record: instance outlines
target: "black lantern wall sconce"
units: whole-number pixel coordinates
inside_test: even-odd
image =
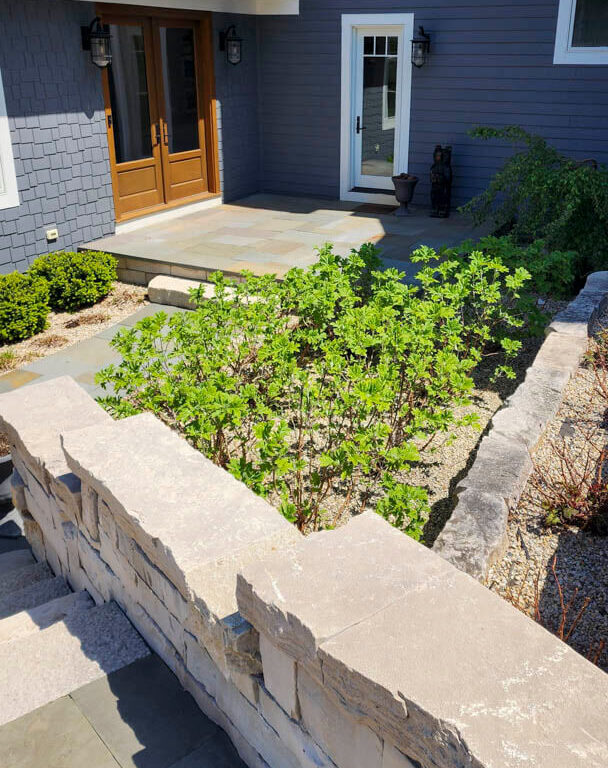
[[[102,69],[106,67],[110,64],[112,59],[110,38],[111,38],[110,32],[104,30],[99,17],[96,17],[88,27],[81,27],[82,49],[86,51],[90,51],[92,61],[94,65]]]
[[[418,68],[421,68],[426,62],[430,49],[430,36],[424,32],[423,26],[419,26],[418,31],[412,40],[412,64]]]
[[[230,25],[226,30],[220,33],[220,51],[225,51],[227,60],[231,65],[238,65],[242,59],[242,39],[237,35],[235,25]]]

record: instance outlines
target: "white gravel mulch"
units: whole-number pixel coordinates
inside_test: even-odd
[[[104,299],[96,304],[73,313],[49,313],[48,326],[43,332],[15,344],[0,346],[0,375],[16,369],[36,359],[50,355],[79,341],[89,338],[138,310],[146,302],[147,292],[146,287],[116,282],[109,295]]]
[[[575,526],[548,527],[545,523],[546,510],[543,506],[544,497],[538,490],[559,481],[561,474],[560,453],[571,459],[577,479],[591,455],[593,467],[597,465],[598,452],[589,446],[589,437],[601,451],[608,442],[607,401],[598,393],[593,371],[582,364],[567,387],[562,405],[556,417],[549,425],[534,455],[535,470],[516,509],[511,510],[508,525],[509,546],[505,557],[491,569],[487,582],[488,587],[537,620],[603,669],[608,672],[608,647],[601,649],[602,640],[608,645],[608,537],[594,534]],[[560,600],[567,609],[565,621],[560,629],[564,615]],[[608,317],[603,317],[599,327],[608,325]]]

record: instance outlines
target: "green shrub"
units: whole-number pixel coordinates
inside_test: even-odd
[[[429,510],[426,491],[407,484],[407,472],[428,447],[434,435],[477,422],[475,415],[458,416],[456,409],[468,403],[473,384],[470,373],[486,353],[496,354],[497,372],[512,375],[507,361],[518,353],[520,342],[513,337],[523,321],[519,309],[519,293],[528,275],[524,269],[510,271],[498,260],[475,251],[465,260],[449,259],[441,262],[431,248],[420,249],[414,259],[422,263],[418,287],[408,286],[396,269],[380,272],[377,251],[369,244],[341,259],[328,244],[320,252],[318,263],[307,269],[291,269],[280,284],[270,276],[259,278],[249,275],[238,285],[215,274],[215,297],[206,302],[195,292],[197,310],[168,317],[162,312],[118,333],[111,343],[123,360],[98,374],[100,384],[115,391],[101,401],[115,417],[150,411],[181,432],[197,449],[279,507],[282,513],[304,531],[333,525],[344,515],[370,507],[417,539]]]
[[[28,338],[45,329],[49,310],[49,294],[47,285],[44,280],[30,275],[14,272],[0,277],[0,343],[4,344],[17,342]]]
[[[109,293],[116,278],[116,258],[104,252],[84,251],[82,252],[57,252],[41,256],[33,262],[29,270],[30,274],[43,278],[47,281],[49,288],[49,301],[52,310],[73,312],[81,308],[95,304]]]
[[[570,297],[577,290],[577,279],[581,272],[581,256],[575,251],[552,251],[547,249],[544,241],[538,240],[526,245],[518,245],[511,234],[500,237],[490,236],[480,239],[477,243],[471,240],[463,242],[460,246],[445,252],[454,258],[458,255],[468,257],[474,250],[481,250],[485,253],[501,260],[504,265],[512,269],[522,266],[530,273],[531,279],[527,287],[533,292],[542,296],[563,299]]]
[[[579,277],[591,270],[605,267],[605,245],[608,234],[608,167],[587,162],[577,162],[561,154],[540,137],[528,133],[516,125],[502,128],[477,127],[470,134],[483,140],[496,139],[524,145],[523,151],[516,152],[490,182],[488,189],[465,205],[462,210],[471,213],[477,223],[492,219],[497,229],[508,228],[517,243],[530,243],[536,239],[542,239],[547,251],[576,251],[581,256],[576,266]]]

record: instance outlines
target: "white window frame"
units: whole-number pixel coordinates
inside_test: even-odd
[[[573,33],[577,0],[559,0],[559,5],[554,55],[554,64],[583,65],[608,65],[608,46],[596,47],[575,47],[571,45]]]
[[[383,103],[382,126],[383,130],[388,130],[396,128],[396,108],[395,113],[392,117],[388,117],[388,94],[389,92],[388,85],[383,85]],[[398,92],[397,88],[394,92],[396,97],[395,100],[395,104],[397,104],[397,94]],[[387,62],[390,57],[387,55]]]
[[[0,170],[5,188],[3,192],[0,187],[0,210],[19,206],[19,197],[15,167],[13,154],[3,85],[2,80],[2,74],[0,70]]]

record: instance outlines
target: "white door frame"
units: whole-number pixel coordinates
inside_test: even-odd
[[[358,192],[353,191],[355,172],[353,161],[355,154],[354,108],[355,104],[353,89],[356,82],[357,50],[357,29],[361,27],[401,27],[403,44],[400,59],[402,86],[398,93],[398,107],[399,125],[395,151],[395,167],[397,173],[407,172],[408,166],[410,123],[412,66],[407,42],[413,38],[414,14],[377,13],[379,14],[342,14],[341,100],[340,196],[341,200],[378,203],[395,204],[395,199],[393,194]]]

